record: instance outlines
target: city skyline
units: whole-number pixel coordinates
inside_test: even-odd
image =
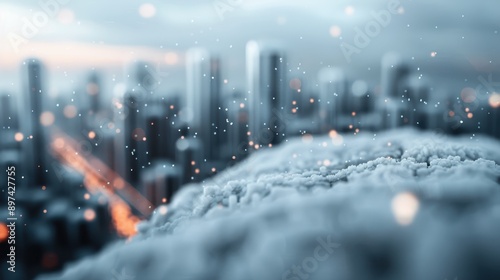
[[[135,273],[145,271],[145,280],[167,275],[177,277],[203,271],[233,280],[238,265],[248,265],[249,255],[268,265],[280,251],[289,256],[278,261],[292,265],[317,238],[318,230],[326,225],[347,232],[341,246],[349,256],[347,268],[358,274],[394,277],[417,270],[424,262],[414,259],[445,223],[455,223],[452,213],[462,220],[461,226],[476,232],[467,242],[482,243],[483,229],[469,226],[483,220],[463,215],[480,204],[493,220],[500,174],[500,73],[498,7],[493,0],[485,0],[485,4],[455,3],[450,14],[451,4],[426,0],[337,0],[269,0],[149,1],[135,0],[102,4],[67,0],[28,0],[20,4],[0,0],[0,166],[6,171],[0,177],[9,187],[1,189],[0,198],[8,202],[0,212],[0,249],[10,253],[0,256],[0,277],[72,279],[77,276],[52,276],[45,273],[76,273],[104,278],[116,277],[127,262]],[[280,276],[279,267],[273,265],[245,274],[251,280],[253,275]],[[317,255],[302,260],[302,267],[311,275],[319,264]],[[188,243],[153,256],[179,237]],[[303,275],[295,265],[282,273],[282,279]],[[292,237],[282,246],[268,246],[277,236]],[[174,262],[186,260],[192,269],[178,270]],[[107,253],[134,247],[138,254]],[[498,271],[493,267],[473,263],[489,274]],[[359,221],[355,207],[369,214]],[[89,261],[102,270],[81,267]],[[330,279],[334,271],[317,271]],[[150,256],[136,268],[134,261]],[[331,216],[335,212],[331,222],[315,218]],[[484,272],[471,266],[466,269],[479,274]],[[77,261],[74,272],[65,266]],[[329,270],[341,264],[337,262],[325,267]],[[452,265],[461,268],[462,258]],[[478,253],[469,248],[471,259]],[[387,244],[387,251],[375,244]],[[400,263],[399,257],[412,258]]]
[[[392,14],[391,21],[369,40],[369,44],[350,57],[352,61],[348,63],[340,48],[343,42],[353,45],[357,27],[362,30],[376,17],[372,14],[387,10],[388,1],[376,1],[368,5],[359,1],[344,1],[329,5],[324,1],[316,1],[304,6],[301,1],[294,1],[287,5],[277,1],[267,4],[263,1],[242,2],[240,6],[227,11],[223,20],[219,18],[213,4],[218,1],[193,4],[196,8],[192,10],[179,2],[168,3],[135,1],[127,2],[125,9],[107,16],[101,12],[95,12],[94,5],[62,1],[57,17],[49,17],[48,23],[37,31],[16,54],[7,35],[3,37],[0,49],[0,90],[16,91],[20,82],[16,74],[19,63],[27,57],[35,56],[43,60],[52,71],[48,90],[53,94],[63,94],[74,89],[77,77],[88,69],[99,68],[120,82],[124,77],[122,68],[125,63],[140,60],[152,61],[165,74],[162,78],[164,89],[170,91],[183,90],[185,82],[184,71],[185,52],[192,47],[203,47],[226,57],[221,62],[226,70],[221,76],[229,81],[225,88],[245,88],[245,80],[237,74],[244,71],[244,49],[247,41],[274,38],[287,43],[286,48],[290,57],[289,68],[304,70],[310,79],[314,80],[316,72],[327,65],[344,68],[347,73],[374,83],[378,78],[379,58],[388,51],[396,51],[405,58],[414,62],[414,67],[421,69],[423,77],[441,85],[453,80],[457,88],[462,87],[466,80],[475,82],[478,75],[488,73],[498,75],[499,61],[494,42],[500,42],[499,30],[495,23],[494,9],[486,9],[493,1],[488,1],[481,7],[465,3],[454,3],[454,10],[459,12],[447,16],[445,4],[427,4],[425,23],[418,20],[424,6],[401,0],[402,14]],[[23,18],[30,20],[36,12],[44,11],[35,0],[22,4],[0,3],[3,11],[1,17],[5,35],[21,32]],[[152,17],[141,16],[141,7],[151,3],[155,12]],[[174,12],[185,20],[175,21],[169,15]],[[114,82],[109,77],[103,85],[112,88]],[[128,29],[127,36],[117,30],[122,27]],[[256,13],[262,23],[256,23]],[[144,28],[150,32],[139,32]]]

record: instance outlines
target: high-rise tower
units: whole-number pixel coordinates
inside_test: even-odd
[[[210,159],[214,159],[218,156],[219,152],[217,148],[221,144],[223,134],[218,130],[218,126],[221,122],[219,110],[221,106],[220,101],[220,60],[205,49],[190,49],[187,53],[186,61],[187,77],[187,97],[186,101],[187,117],[187,121],[190,128],[190,134],[200,140],[202,144],[202,149],[206,158]]]
[[[284,52],[281,48],[274,45],[255,41],[250,41],[246,47],[246,60],[247,76],[249,111],[249,120],[250,140],[257,145],[262,145],[277,144],[283,141],[286,135],[286,129],[285,120],[288,113],[285,108],[292,100],[287,100],[285,87],[286,79],[286,60]]]
[[[47,124],[51,122],[51,115],[53,120],[53,115],[49,112],[43,115],[42,97],[46,95],[42,86],[43,73],[43,66],[39,60],[35,59],[29,59],[23,62],[23,71],[26,87],[24,96],[25,100],[24,104],[27,104],[27,108],[22,108],[22,111],[29,113],[22,121],[21,125],[23,133],[31,139],[23,141],[23,149],[25,156],[29,183],[35,185],[45,185],[48,176],[45,171],[48,167],[46,145],[46,141],[41,122]]]

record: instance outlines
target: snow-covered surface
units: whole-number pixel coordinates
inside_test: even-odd
[[[114,244],[98,255],[71,265],[61,274],[42,277],[42,279],[245,279],[475,279],[500,278],[500,158],[500,142],[479,136],[455,138],[436,133],[411,130],[397,130],[377,134],[369,133],[347,136],[336,135],[295,138],[277,147],[259,151],[237,166],[227,170],[202,185],[192,185],[183,189],[166,209],[158,209],[150,220],[141,224],[139,235],[130,242]]]

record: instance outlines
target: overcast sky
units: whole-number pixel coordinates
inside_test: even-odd
[[[184,51],[192,47],[205,47],[222,55],[224,68],[223,77],[228,80],[227,88],[244,88],[244,54],[246,41],[253,39],[271,39],[283,42],[287,49],[290,70],[304,73],[314,80],[319,69],[326,66],[337,66],[345,68],[352,78],[368,79],[375,86],[378,82],[381,55],[389,51],[399,52],[411,62],[415,73],[433,81],[451,78],[460,82],[477,84],[477,76],[500,70],[500,25],[498,0],[462,1],[400,0],[400,6],[384,26],[377,25],[367,43],[347,58],[340,47],[343,42],[355,47],[356,28],[362,31],[373,26],[374,14],[389,10],[390,0],[361,1],[357,0],[217,0],[121,1],[117,0],[93,1],[59,0],[54,13],[49,12],[36,0],[14,1],[0,0],[0,91],[14,91],[19,89],[19,65],[24,58],[32,56],[40,57],[50,70],[50,92],[57,93],[70,89],[82,81],[81,73],[93,68],[105,69],[107,84],[121,81],[124,65],[137,59],[149,60],[158,65],[164,84],[170,89],[184,90]],[[58,0],[41,0],[48,3]],[[44,23],[44,13],[49,20]]]

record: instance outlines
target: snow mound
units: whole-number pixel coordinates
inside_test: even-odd
[[[500,182],[500,142],[487,138],[479,137],[453,138],[437,133],[403,129],[378,134],[338,135],[295,138],[275,148],[259,151],[240,164],[199,185],[187,186],[177,194],[166,212],[157,210],[150,220],[140,225],[138,236],[129,242],[115,243],[100,254],[69,266],[62,274],[45,276],[41,279],[253,279],[500,279]]]

